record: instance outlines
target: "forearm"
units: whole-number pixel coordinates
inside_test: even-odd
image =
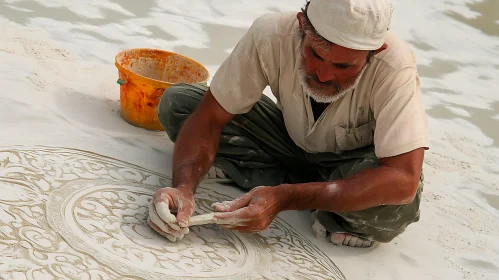
[[[190,191],[194,194],[199,183],[213,164],[219,145],[221,132],[224,126],[233,119],[234,115],[227,112],[216,100],[212,94],[209,88],[194,112],[184,122],[175,142],[173,157],[173,164],[172,179],[173,187]]]
[[[219,143],[220,135],[220,131],[212,129],[209,126],[196,124],[196,117],[190,117],[185,121],[179,134],[174,148],[173,159],[173,172],[172,176],[173,186],[177,188],[184,188],[195,193],[197,186],[213,164],[216,153]]]
[[[287,202],[285,202],[284,210],[295,210],[316,209],[331,212],[343,212],[356,211],[382,205],[398,205],[410,203],[413,199],[418,186],[419,181],[416,176],[385,165],[382,165],[376,168],[365,170],[347,178],[331,182],[323,182],[289,185],[281,185],[282,190],[286,195]]]

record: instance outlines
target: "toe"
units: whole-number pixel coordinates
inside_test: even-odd
[[[348,246],[355,247],[359,238],[354,236],[352,236],[348,243]]]
[[[345,234],[345,238],[343,242],[343,245],[348,245],[349,242],[352,237],[352,235],[350,234]]]
[[[360,238],[358,238],[356,242],[355,247],[362,247],[364,240]]]
[[[346,246],[361,248],[366,248],[374,246],[377,242],[373,241],[355,236],[352,235],[347,233],[332,233],[330,236],[331,242],[336,245],[341,246],[343,245]]]
[[[336,245],[341,246],[345,240],[346,234],[342,233],[332,233],[330,239],[331,237],[331,242]]]
[[[362,246],[363,247],[371,247],[373,242],[369,240],[364,240]]]

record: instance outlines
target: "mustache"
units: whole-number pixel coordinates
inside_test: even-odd
[[[334,88],[338,90],[339,92],[342,89],[339,84],[333,81],[323,82],[320,81],[316,75],[307,75],[306,74],[305,79],[310,80],[312,80],[317,83],[323,86],[323,87],[330,88]]]

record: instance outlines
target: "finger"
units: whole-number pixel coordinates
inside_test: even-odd
[[[180,232],[174,228],[171,227],[162,220],[158,215],[155,209],[154,204],[151,200],[151,202],[149,205],[149,217],[152,223],[153,223],[157,226],[164,232],[174,236],[179,236]]]
[[[248,193],[232,201],[225,201],[220,203],[216,203],[212,204],[212,207],[214,211],[221,212],[231,212],[236,210],[247,206],[251,200],[252,196]]]
[[[168,239],[172,240],[172,237],[176,239],[176,240],[180,240],[186,235],[181,232],[177,231],[172,231],[174,230],[167,232],[163,231],[160,227],[153,222],[152,219],[148,219],[148,224],[157,232],[163,236],[168,238]],[[175,242],[175,240],[172,241]]]
[[[236,225],[238,226],[230,225],[219,225],[222,227],[229,230],[233,230],[238,231],[245,230],[247,227],[247,225],[243,223],[244,224]]]
[[[165,237],[171,241],[174,242],[176,241],[176,238],[173,236],[163,231],[155,224],[149,219],[148,218],[147,222],[152,229],[162,236]]]
[[[217,202],[212,204],[211,206],[213,211],[220,212],[225,212],[229,211],[229,209],[232,203],[232,201],[224,201],[222,202]]]
[[[168,205],[172,204],[173,206],[173,201],[171,197],[168,193],[169,192],[165,191],[160,190],[158,193],[153,195],[153,198],[154,204],[164,201],[166,201]]]
[[[214,218],[217,224],[226,225],[238,226],[250,220],[250,218],[247,207],[233,211],[233,212],[214,213]]]
[[[182,235],[187,235],[190,231],[188,227],[185,227],[180,229],[180,233],[184,234]]]
[[[147,222],[151,228],[161,235],[165,237],[171,241],[172,242],[176,242],[176,237],[170,235],[163,231],[155,224],[154,224],[150,218],[148,218]]]
[[[155,203],[155,209],[159,217],[171,227],[176,231],[180,230],[180,227],[176,224],[177,220],[175,216],[176,215],[171,214],[170,210],[168,206],[168,201],[166,200],[167,201],[163,201]]]
[[[189,203],[186,205],[181,209],[180,208],[178,214],[177,212],[177,217],[178,223],[180,226],[181,227],[188,227],[189,225],[189,219],[192,215],[194,212],[194,205],[191,203]]]

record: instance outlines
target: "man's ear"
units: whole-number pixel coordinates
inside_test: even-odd
[[[299,23],[299,27],[302,32],[303,30],[303,19],[304,15],[303,12],[298,12],[297,14],[297,18]]]
[[[385,42],[381,47],[376,50],[375,49],[375,54],[377,54],[386,49],[388,46]]]

